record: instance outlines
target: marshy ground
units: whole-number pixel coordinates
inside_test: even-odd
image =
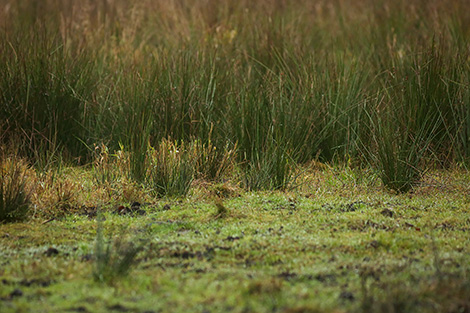
[[[28,222],[0,225],[0,306],[2,312],[298,312],[467,312],[470,308],[469,261],[470,201],[468,197],[467,174],[445,173],[437,173],[410,194],[398,195],[385,191],[373,181],[359,183],[348,170],[325,169],[312,171],[303,185],[290,192],[247,192],[230,188],[227,197],[214,197],[212,190],[229,190],[207,184],[196,185],[188,197],[179,199],[135,199],[143,202],[140,208],[143,212],[120,214],[115,210],[119,205],[131,206],[127,203],[95,203],[73,209],[75,213],[56,217],[38,216]],[[111,248],[110,256],[116,260],[138,246],[137,256],[129,262],[129,274],[112,273],[102,281],[95,279],[98,268],[96,240],[98,227],[102,229],[104,246]],[[226,209],[222,215],[216,204]]]

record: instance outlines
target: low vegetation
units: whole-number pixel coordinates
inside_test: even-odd
[[[298,179],[299,186],[291,191],[250,192],[229,183],[194,181],[188,194],[183,198],[158,198],[125,180],[109,194],[109,185],[96,185],[91,170],[66,169],[48,188],[54,190],[59,185],[75,188],[67,206],[62,201],[61,208],[70,208],[66,215],[51,215],[55,209],[33,211],[28,222],[0,224],[0,306],[2,312],[78,311],[85,312],[112,311],[141,312],[190,312],[213,311],[239,312],[466,312],[470,307],[469,263],[470,247],[468,235],[470,228],[468,174],[457,171],[430,171],[410,193],[398,195],[385,190],[374,172],[346,168],[304,168]],[[55,193],[45,189],[41,195],[32,195],[32,204],[37,207],[54,207]]]
[[[86,0],[0,0],[0,312],[57,311],[102,312],[470,312],[468,231],[470,227],[468,173],[470,150],[470,7],[467,0],[250,1]]]

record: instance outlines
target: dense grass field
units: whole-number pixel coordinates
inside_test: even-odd
[[[135,1],[113,0],[0,0],[0,311],[23,312],[38,311],[211,312],[470,312],[469,248],[470,72],[470,5],[467,0],[317,0],[149,0]]]

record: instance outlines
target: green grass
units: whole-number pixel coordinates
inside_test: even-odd
[[[20,221],[27,219],[31,203],[31,188],[28,176],[31,172],[23,160],[18,160],[16,156],[12,155],[8,156],[2,151],[0,155],[1,159],[0,164],[0,223]]]
[[[226,197],[223,202],[208,200],[205,184],[198,187],[184,199],[135,199],[143,202],[149,200],[143,207],[148,214],[140,216],[116,215],[113,203],[103,207],[102,234],[97,234],[98,218],[83,216],[84,209],[79,207],[64,218],[42,223],[48,217],[34,218],[30,222],[0,225],[0,252],[2,261],[0,303],[3,312],[33,312],[75,310],[99,311],[112,310],[180,312],[199,312],[203,310],[236,312],[401,312],[404,308],[411,312],[454,312],[468,307],[469,283],[469,212],[467,175],[463,173],[435,172],[409,195],[394,195],[383,191],[377,183],[359,184],[354,174],[341,176],[346,170],[327,169],[320,171],[309,171],[304,183],[293,192],[242,192],[239,197]],[[124,262],[126,250],[110,244],[109,256],[116,268],[125,263],[130,272],[127,276],[111,270],[111,285],[95,282],[97,261],[96,236],[142,248],[133,262]],[[51,252],[51,247],[57,249],[58,254]]]
[[[289,175],[283,158],[300,164],[314,160],[373,164],[391,188],[405,191],[413,184],[415,174],[395,175],[411,171],[384,165],[384,146],[396,166],[415,167],[418,173],[433,165],[447,166],[468,161],[469,90],[468,69],[468,3],[456,0],[449,5],[444,1],[383,1],[379,3],[369,0],[330,4],[326,0],[314,4],[306,0],[285,3],[277,0],[264,0],[254,4],[247,0],[214,6],[209,3],[166,3],[162,0],[130,4],[121,0],[109,4],[103,1],[95,5],[60,4],[52,0],[43,6],[27,0],[13,2],[5,0],[0,3],[2,8],[0,42],[0,140],[3,146],[15,141],[22,155],[43,168],[52,162],[90,163],[94,156],[88,147],[105,143],[112,154],[123,147],[130,156],[129,175],[138,183],[145,183],[148,164],[148,148],[168,139],[214,147],[219,151],[234,151],[238,163],[247,165],[247,189],[284,188]],[[287,155],[270,158],[271,153]],[[263,175],[276,178],[270,182]],[[384,137],[381,130],[392,133]]]
[[[168,140],[169,141],[162,141],[156,149],[151,148],[149,155],[150,159],[146,184],[150,187],[153,193],[158,196],[185,196],[189,191],[192,182],[195,176],[196,159],[194,153],[194,146],[182,143],[178,145]]]
[[[202,1],[64,1],[0,0],[0,201],[0,312],[54,311],[221,312],[461,312],[469,311],[468,220],[468,163],[470,154],[469,5],[466,0],[438,0],[284,1],[278,0]],[[103,210],[102,232],[97,233],[96,213]],[[6,151],[14,151],[15,159],[4,157]]]
[[[93,259],[95,263],[93,273],[94,281],[110,284],[115,284],[117,280],[128,275],[132,268],[137,265],[137,257],[143,246],[141,242],[136,238],[128,242],[123,242],[122,234],[120,231],[118,238],[113,241],[115,242],[109,241],[106,244],[106,240],[103,236],[103,227],[100,220],[103,217],[98,213],[98,225],[95,248],[93,256]]]

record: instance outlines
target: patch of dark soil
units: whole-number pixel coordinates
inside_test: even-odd
[[[298,278],[300,276],[296,273],[287,271],[285,272],[283,272],[277,275],[278,278],[281,278],[288,281],[294,280]]]
[[[54,283],[54,281],[52,280],[37,279],[33,279],[29,280],[25,279],[19,283],[21,286],[28,287],[34,286],[47,287]]]
[[[199,253],[198,258],[199,259],[205,259],[209,261],[213,259],[215,255],[215,249],[212,247],[205,247],[205,251]]]
[[[193,270],[194,272],[198,274],[202,274],[207,273],[207,270],[202,268],[197,268]]]
[[[95,218],[97,215],[97,211],[98,211],[97,207],[93,206],[89,207],[85,206],[83,206],[78,210],[80,211],[80,215],[82,215],[86,216],[91,219],[91,218]]]
[[[108,306],[108,309],[115,311],[122,312],[128,312],[131,310],[129,309],[124,306],[120,304],[114,304],[116,305]]]
[[[121,215],[145,215],[146,213],[146,211],[142,209],[134,210],[131,209],[127,207],[121,206],[115,211],[116,214]]]
[[[368,205],[364,202],[362,201],[355,201],[350,203],[340,205],[339,210],[342,212],[354,212]]]
[[[211,260],[213,259],[216,253],[216,250],[229,251],[231,250],[231,247],[219,246],[215,245],[217,246],[206,246],[204,251],[201,253],[199,259],[204,258],[210,261]]]
[[[344,204],[334,205],[328,203],[322,204],[321,208],[328,211],[337,211],[345,213],[350,212],[354,212],[364,208],[368,206],[368,204],[363,201],[356,201]]]
[[[394,215],[394,214],[393,210],[386,208],[384,209],[380,212],[383,216],[384,216],[392,218]]]
[[[49,247],[44,253],[47,257],[55,256],[59,254],[59,250],[53,247]]]
[[[144,206],[138,202],[132,202],[130,206],[131,207],[120,205],[114,212],[115,214],[122,215],[144,215],[148,212],[142,208]]]
[[[91,254],[86,254],[82,256],[81,259],[82,262],[87,262],[93,260],[93,255]]]
[[[173,253],[172,252],[171,256],[174,257],[185,259],[188,259],[196,257],[196,253],[190,252],[192,251],[177,251]]]
[[[381,223],[377,223],[371,220],[367,220],[365,221],[360,221],[358,224],[357,222],[351,225],[349,225],[349,230],[365,231],[368,229],[373,229],[391,231],[395,229],[394,227],[391,227]]]
[[[20,297],[23,296],[23,292],[19,289],[15,289],[10,293],[9,297],[10,295],[10,298]]]
[[[224,240],[229,241],[233,241],[238,240],[242,237],[236,236],[230,236],[230,235]]]
[[[353,302],[355,299],[355,298],[354,294],[348,291],[344,291],[340,293],[339,298],[340,300]]]
[[[215,249],[224,250],[222,251],[227,251],[231,250],[231,247],[219,246],[214,246]]]
[[[256,265],[257,263],[256,261],[250,258],[246,258],[244,261],[244,266],[246,267],[250,267]]]
[[[287,205],[281,205],[274,207],[274,210],[287,210],[291,211],[296,209],[296,204],[293,202],[292,202]]]
[[[83,306],[78,306],[80,307],[72,308],[71,308],[66,311],[71,312],[90,312]]]
[[[281,278],[287,281],[307,281],[316,280],[322,283],[327,284],[335,284],[337,275],[333,274],[321,274],[313,275],[307,274],[301,275],[294,272],[285,271],[275,276]]]
[[[322,283],[336,283],[336,279],[337,275],[333,274],[318,274],[312,277],[314,278],[314,279]]]
[[[23,290],[18,289],[14,289],[7,297],[1,297],[0,300],[3,301],[9,301],[22,296],[24,295],[22,291]]]

